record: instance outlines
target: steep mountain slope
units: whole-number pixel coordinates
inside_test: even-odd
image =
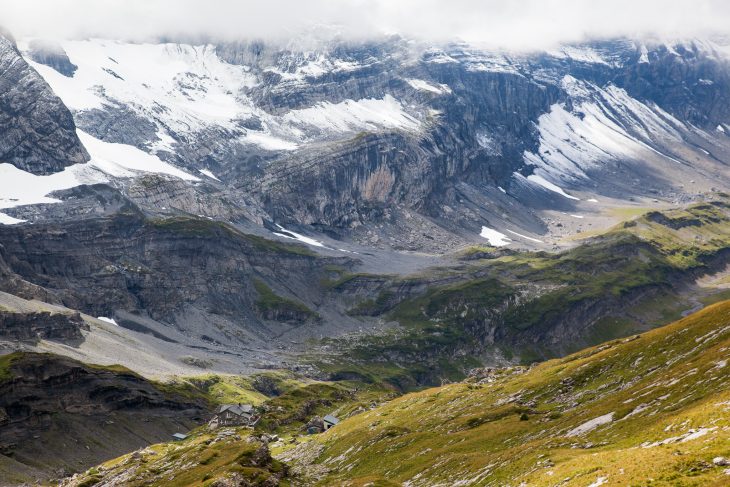
[[[633,337],[614,341],[532,367],[480,370],[470,381],[407,395],[385,405],[350,418],[306,444],[280,456],[283,460],[299,462],[294,471],[316,475],[309,479],[319,485],[556,485],[726,485],[728,477],[729,401],[727,362],[730,357],[730,301],[712,306],[668,326]]]
[[[150,483],[154,485],[274,485],[277,481],[284,485],[470,485],[633,485],[724,485],[730,472],[728,454],[728,409],[727,362],[730,346],[730,302],[722,302],[663,328],[590,348],[570,356],[527,368],[479,369],[465,382],[409,394],[377,406],[338,409],[345,420],[323,435],[278,438],[247,429],[196,430],[182,443],[159,444],[109,461],[65,481],[68,486]],[[295,394],[306,387],[267,401],[263,406],[262,429],[281,415],[283,410],[305,409],[315,394]],[[270,447],[279,463],[268,457]]]
[[[727,296],[725,288],[697,284],[697,278],[707,274],[707,282],[726,279],[730,240],[730,216],[728,203],[717,201],[664,212],[651,212],[619,225],[604,234],[584,240],[581,246],[558,254],[501,252],[488,248],[473,248],[461,255],[461,262],[407,276],[348,274],[330,286],[351,304],[348,313],[364,320],[395,320],[402,326],[368,337],[345,337],[328,341],[321,358],[310,351],[310,356],[320,369],[336,377],[359,377],[368,380],[385,380],[405,390],[417,384],[438,384],[440,380],[458,378],[470,367],[539,360],[567,354],[607,339],[621,337],[667,323],[707,301]]]
[[[25,349],[67,354],[78,359],[131,366],[148,375],[190,373],[191,366],[218,372],[250,372],[263,367],[306,367],[309,372],[323,378],[387,382],[402,390],[462,378],[471,367],[535,361],[562,355],[599,342],[663,325],[684,313],[726,295],[722,282],[727,274],[730,216],[727,203],[720,194],[715,201],[664,212],[650,212],[558,254],[477,247],[441,259],[439,264],[406,275],[360,272],[366,255],[326,251],[334,256],[320,256],[302,246],[267,240],[235,226],[196,217],[149,218],[128,202],[106,199],[110,215],[88,215],[79,223],[69,222],[0,227],[0,271],[4,277],[0,290],[27,299],[36,299],[55,306],[56,313],[83,312],[86,329],[66,348],[49,339],[24,345]],[[39,306],[0,297],[0,302],[21,313],[55,310],[50,305]],[[145,350],[137,365],[130,350]],[[13,344],[0,337],[0,348],[13,350]],[[115,353],[104,356],[104,346],[114,346]]]
[[[76,135],[74,121],[68,109],[43,79],[23,58],[12,39],[0,30],[0,163],[12,165],[22,170],[35,174],[47,174],[59,171],[69,165],[86,162],[88,158],[88,154]]]
[[[593,225],[606,225],[603,209],[640,200],[658,204],[683,201],[728,183],[728,65],[727,47],[710,41],[634,42],[622,39],[572,46],[545,53],[486,52],[464,44],[430,46],[395,37],[360,43],[341,42],[317,43],[312,50],[250,42],[205,45],[175,44],[133,44],[108,40],[67,41],[53,47],[35,40],[21,43],[26,57],[71,109],[94,166],[116,179],[142,170],[167,173],[185,180],[202,179],[206,184],[170,182],[158,190],[133,193],[125,181],[114,184],[150,212],[177,211],[201,215],[198,201],[213,194],[222,202],[205,216],[261,225],[273,221],[303,235],[315,233],[368,248],[445,251],[492,236],[507,245],[544,248],[562,244],[560,236]],[[41,215],[13,209],[12,216],[37,220]],[[125,166],[122,149],[140,162]],[[65,181],[57,190],[74,185]]]
[[[321,326],[322,316],[313,310],[324,298],[319,282],[330,277],[333,271],[348,269],[354,262],[347,257],[331,258],[321,257],[301,246],[267,240],[258,236],[244,233],[230,225],[197,217],[147,218],[134,206],[128,206],[111,215],[85,219],[78,223],[1,227],[0,271],[4,275],[1,290],[27,298],[36,298],[82,311],[90,315],[114,318],[122,327],[149,332],[173,342],[182,340],[199,348],[240,353],[245,350],[274,348],[270,340],[289,332],[295,338],[300,327],[308,337],[320,327],[324,331],[337,325],[340,329],[354,328],[357,323],[332,305],[322,308],[328,327]]]
[[[0,485],[15,485],[35,479],[59,478],[79,469],[150,443],[168,439],[171,434],[195,426],[206,413],[207,404],[200,398],[193,399],[159,389],[153,384],[125,368],[88,365],[55,355],[14,353],[0,357]]]

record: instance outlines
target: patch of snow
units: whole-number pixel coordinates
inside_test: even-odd
[[[199,179],[161,160],[156,156],[148,154],[134,147],[122,144],[114,144],[101,141],[78,129],[77,134],[91,156],[90,162],[67,167],[62,171],[48,175],[37,175],[21,170],[10,164],[0,164],[0,209],[26,205],[56,203],[61,201],[48,195],[56,191],[66,190],[84,184],[105,183],[109,181],[108,176],[129,177],[141,172],[152,172],[172,175],[187,180],[199,180]]]
[[[216,180],[220,182],[221,180],[213,174],[210,170],[206,169],[200,169],[199,172],[204,175],[212,179]]]
[[[640,51],[639,64],[643,64],[641,63],[647,64],[649,63],[648,50],[646,46],[642,44],[640,48]]]
[[[494,155],[501,155],[501,148],[498,142],[488,133],[484,131],[477,131],[476,136],[476,141],[480,147],[487,150],[489,154]]]
[[[151,153],[155,154],[159,152],[173,152],[174,148],[173,147],[176,143],[175,139],[170,136],[166,129],[159,127],[156,133],[158,140],[150,144]]]
[[[588,202],[594,203],[598,203],[598,200],[594,198],[592,198],[585,200]]]
[[[430,85],[427,81],[418,79],[410,79],[406,79],[407,83],[412,87],[417,90],[430,92],[436,94],[451,93],[451,89],[447,86],[449,85],[441,84],[438,86]]]
[[[654,147],[669,143],[681,142],[682,137],[675,127],[683,124],[654,104],[650,106],[633,98],[624,90],[611,84],[603,88],[567,75],[561,81],[561,86],[572,98],[573,108],[569,111],[565,105],[554,104],[549,112],[540,116],[537,123],[540,136],[540,146],[536,152],[525,151],[523,157],[526,164],[536,166],[554,181],[572,181],[578,179],[588,179],[587,170],[605,165],[608,160],[639,160],[647,156],[659,155],[675,162],[681,162],[668,155],[660,152]]]
[[[502,192],[506,194],[507,193],[505,189],[500,186],[498,186],[498,189]]]
[[[98,317],[97,319],[104,322],[112,324],[116,326],[119,326],[114,319],[106,317]]]
[[[280,58],[276,65],[266,67],[264,71],[274,73],[281,77],[282,81],[290,85],[297,85],[306,83],[308,78],[317,78],[329,73],[346,72],[352,72],[367,66],[362,65],[355,61],[337,58],[333,58],[323,52],[311,51],[306,52],[293,52]]]
[[[3,163],[0,167],[0,208],[11,208],[25,205],[51,203],[57,203],[61,200],[46,196],[52,192],[69,189],[84,184],[91,184],[108,181],[106,176],[98,170],[87,164],[79,164],[66,168],[60,172],[48,175],[35,175],[17,168],[11,164]]]
[[[544,242],[535,238],[529,237],[508,229],[506,231],[514,235],[524,239],[538,243],[544,243]]]
[[[550,191],[557,193],[566,198],[573,200],[579,200],[579,198],[573,196],[566,193],[563,189],[556,185],[548,181],[543,177],[536,174],[532,174],[527,177],[528,180],[533,182],[538,185]]]
[[[556,50],[548,51],[548,54],[554,57],[562,59],[569,59],[583,63],[594,64],[601,64],[608,65],[609,63],[595,50],[593,48],[581,46],[564,46]]]
[[[582,219],[585,217],[581,215],[571,214],[569,214],[569,216],[570,216],[577,219]]]
[[[485,226],[482,226],[480,236],[488,240],[490,244],[495,247],[499,247],[509,245],[511,240],[503,234],[493,229],[491,229]]]
[[[310,125],[326,131],[339,132],[383,128],[397,128],[405,130],[417,130],[420,126],[420,122],[405,112],[400,102],[388,94],[382,99],[375,99],[347,100],[334,104],[327,101],[321,102],[313,107],[291,111],[284,116],[284,120],[293,125]]]
[[[717,131],[724,133],[725,132],[725,128],[721,125],[718,125],[717,127]]]
[[[615,412],[611,412],[586,422],[575,428],[566,433],[566,436],[575,436],[585,434],[602,425],[607,424],[612,422]]]
[[[26,220],[18,219],[10,216],[4,213],[0,213],[0,224],[5,225],[13,225],[21,223],[28,221]]]
[[[437,51],[431,50],[426,53],[427,60],[426,61],[430,63],[441,64],[454,63],[458,63],[458,61],[449,55],[442,51]]]
[[[77,135],[91,156],[90,165],[110,175],[118,177],[127,177],[132,176],[139,172],[151,172],[171,175],[187,181],[199,181],[200,179],[185,172],[163,161],[154,155],[148,154],[133,146],[122,144],[105,142],[92,136],[77,128]]]
[[[243,142],[250,143],[258,146],[266,150],[275,151],[290,151],[295,150],[298,146],[297,144],[265,133],[252,131],[248,131],[242,139]]]
[[[319,241],[291,231],[287,230],[283,227],[278,224],[276,225],[280,232],[272,232],[276,235],[285,238],[296,240],[311,246],[319,247],[324,248],[328,248],[323,243]]]

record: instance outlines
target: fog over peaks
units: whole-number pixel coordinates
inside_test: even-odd
[[[182,37],[205,37],[221,40],[260,39],[270,41],[286,41],[308,30],[355,40],[396,33],[410,38],[438,42],[458,39],[485,46],[512,49],[541,49],[561,43],[616,36],[699,37],[730,31],[730,2],[723,0],[456,0],[271,0],[264,1],[230,0],[0,0],[0,23],[18,37],[40,37],[58,39],[98,37],[138,41]]]

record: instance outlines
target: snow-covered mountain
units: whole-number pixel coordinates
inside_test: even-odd
[[[331,42],[307,51],[252,42],[196,45],[177,43],[137,44],[97,39],[52,43],[34,39],[20,41],[21,61],[37,72],[73,115],[78,139],[91,157],[88,163],[70,157],[65,171],[47,175],[47,168],[3,164],[1,209],[6,223],[45,217],[23,205],[56,201],[48,192],[91,183],[110,183],[151,212],[180,212],[277,228],[274,223],[368,247],[444,251],[496,234],[491,243],[537,247],[557,243],[563,235],[599,220],[602,208],[636,201],[673,202],[725,185],[730,144],[729,48],[711,41],[637,42],[623,39],[568,46],[541,53],[486,52],[464,44],[432,46],[394,37],[363,43]],[[151,195],[135,188],[133,175],[154,173],[172,177]],[[201,205],[200,200],[214,195],[223,204]],[[53,210],[53,219],[64,213]]]

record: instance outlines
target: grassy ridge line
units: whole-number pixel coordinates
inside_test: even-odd
[[[722,302],[670,325],[631,339],[618,340],[533,367],[528,372],[519,367],[486,377],[483,383],[456,384],[406,395],[374,410],[347,419],[330,432],[285,456],[295,461],[313,452],[319,466],[329,471],[319,485],[399,485],[407,480],[412,485],[549,485],[582,486],[604,481],[611,485],[727,485],[730,480],[723,467],[712,465],[713,457],[730,454],[730,365],[730,302]],[[606,424],[590,427],[605,420]]]

